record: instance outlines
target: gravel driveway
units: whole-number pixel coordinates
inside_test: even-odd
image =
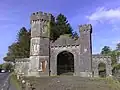
[[[43,77],[37,78],[31,77],[33,78],[27,78],[27,80],[32,81],[30,82],[34,83],[34,87],[37,88],[34,90],[112,90],[109,85],[107,81],[103,80],[96,80],[98,79],[94,80],[89,78],[85,78],[74,76],[55,76],[53,77]]]

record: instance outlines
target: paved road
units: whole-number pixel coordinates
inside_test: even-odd
[[[10,75],[7,71],[7,73],[0,73],[0,90],[16,90],[10,82]]]
[[[9,73],[8,72],[6,73],[0,73],[0,90],[10,90],[8,89],[9,87]]]

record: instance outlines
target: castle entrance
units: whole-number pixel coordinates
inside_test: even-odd
[[[60,53],[57,55],[57,75],[73,75],[74,71],[74,55],[71,53],[67,51],[64,51]]]
[[[100,77],[106,77],[106,64],[104,63],[99,63],[98,68],[98,72]]]

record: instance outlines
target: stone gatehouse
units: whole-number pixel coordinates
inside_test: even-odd
[[[104,63],[105,64],[105,68],[106,76],[112,75],[111,59],[110,56],[92,55],[92,43],[91,39],[92,31],[92,25],[90,24],[80,25],[79,27],[80,37],[76,40],[67,35],[61,35],[55,42],[51,42],[49,38],[50,34],[50,29],[49,31],[50,26],[49,23],[54,17],[50,14],[41,12],[37,12],[32,14],[30,19],[31,27],[31,37],[30,54],[30,58],[16,59],[16,66],[15,71],[18,73],[22,73],[27,76],[51,76],[60,75],[64,73],[76,76],[86,77],[99,76],[99,72],[98,67],[100,63]]]

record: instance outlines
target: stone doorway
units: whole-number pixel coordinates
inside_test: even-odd
[[[104,63],[99,63],[98,68],[99,77],[104,77],[102,78],[106,77],[106,64]]]
[[[65,51],[62,52],[57,55],[57,75],[73,75],[74,71],[74,56],[71,52]]]

